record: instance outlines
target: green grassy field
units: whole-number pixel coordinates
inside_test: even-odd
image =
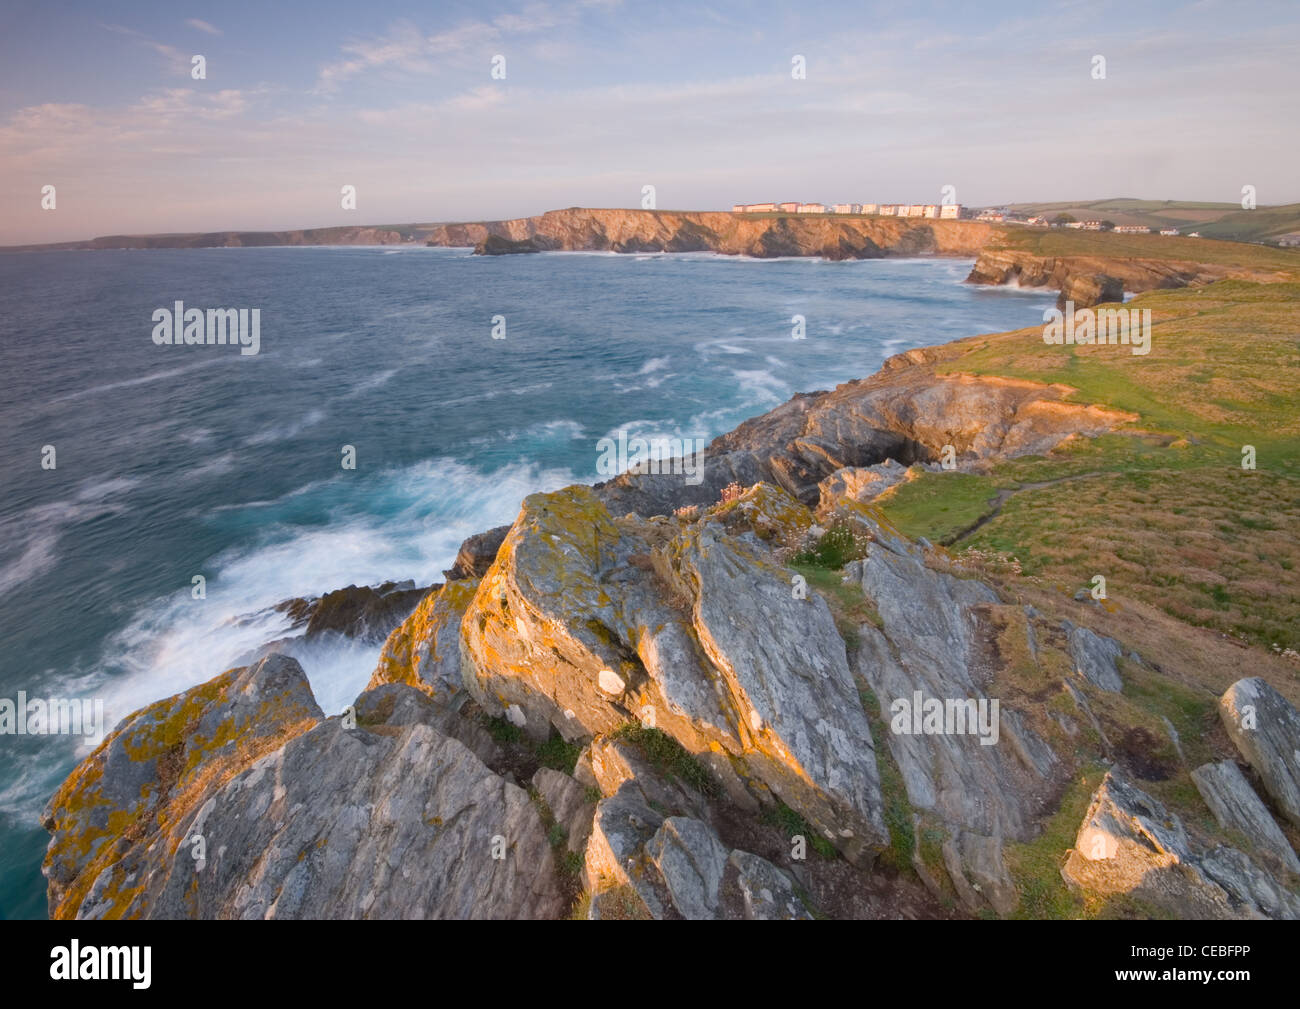
[[[1063,212],[1079,220],[1094,219],[1109,220],[1117,224],[1143,224],[1153,228],[1176,227],[1184,232],[1195,231],[1206,237],[1243,242],[1267,241],[1279,235],[1300,230],[1300,204],[1261,206],[1245,211],[1238,202],[1217,203],[1184,201],[1164,201],[1115,198],[1094,201],[1012,204],[1008,208],[1025,214],[1052,217]]]
[[[1096,573],[1106,574],[1112,594],[1144,600],[1189,623],[1222,631],[1264,647],[1300,648],[1300,409],[1300,283],[1258,284],[1228,280],[1202,288],[1150,292],[1129,304],[1152,309],[1152,353],[1142,358],[1119,346],[1045,346],[1038,328],[964,340],[965,354],[938,367],[940,372],[996,375],[1070,386],[1073,401],[1101,404],[1140,415],[1122,432],[1095,440],[1073,439],[1048,456],[1003,461],[988,474],[924,473],[882,502],[885,513],[904,533],[950,544],[955,552],[972,550],[1014,556],[1026,575],[1074,592]],[[1243,446],[1254,447],[1256,470],[1243,469]]]

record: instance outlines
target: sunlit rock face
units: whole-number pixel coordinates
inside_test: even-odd
[[[484,709],[499,715],[516,705],[524,714],[526,730],[543,739],[553,727],[570,739],[587,739],[630,720],[651,722],[680,741],[689,751],[704,754],[723,776],[738,776],[761,795],[770,791],[803,814],[852,859],[869,858],[885,841],[874,747],[840,637],[824,601],[816,596],[796,598],[789,573],[775,564],[759,539],[733,538],[710,515],[698,520],[612,518],[597,496],[585,487],[529,497],[462,621],[467,686]]]

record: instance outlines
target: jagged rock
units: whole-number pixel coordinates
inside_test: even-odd
[[[590,835],[596,804],[587,797],[586,788],[573,778],[551,768],[541,767],[534,775],[531,783],[546,803],[555,819],[565,830],[568,851],[582,852]]]
[[[733,850],[730,855],[723,885],[724,897],[733,886],[741,898],[744,917],[750,920],[811,920],[813,916],[796,892],[789,876],[767,860],[748,852]],[[734,885],[731,876],[734,871]]]
[[[322,721],[303,672],[293,659],[274,654],[253,667],[235,670],[133,715],[79,768],[50,803],[45,825],[54,833],[47,858],[52,916],[61,918],[406,917],[556,917],[566,906],[541,818],[526,792],[492,772],[466,745],[435,727],[453,728],[491,757],[496,746],[485,733],[411,688],[393,683],[362,695],[353,707],[354,728],[343,717]]]
[[[1201,285],[1229,277],[1263,280],[1268,279],[1259,270],[1177,260],[1078,256],[1046,257],[1024,251],[1004,248],[982,250],[966,282],[981,284],[1014,284],[1025,287],[1047,287],[1059,290],[1058,306],[1063,308],[1066,300],[1072,300],[1077,310],[1105,302],[1120,302],[1124,291],[1134,292]]]
[[[496,713],[515,703],[527,714],[527,731],[542,740],[552,724],[569,739],[584,739],[647,716],[696,755],[720,751],[740,760],[750,776],[799,811],[851,859],[868,858],[886,842],[873,743],[832,617],[821,597],[794,598],[788,571],[775,567],[762,547],[728,537],[718,524],[611,518],[595,494],[585,487],[529,497],[462,622],[466,683],[484,709]],[[602,669],[616,674],[624,686],[617,694],[600,686]]]
[[[208,838],[208,866],[197,874],[191,865],[176,863],[148,916],[154,917],[293,918],[522,918],[558,916],[564,906],[545,829],[526,792],[491,772],[462,744],[421,723],[400,727],[393,734],[347,729],[333,719],[298,738],[238,776],[212,798],[188,829]],[[418,778],[421,788],[403,787]],[[494,844],[505,857],[494,858]]]
[[[1067,634],[1071,653],[1077,673],[1099,689],[1120,693],[1123,688],[1123,682],[1118,669],[1117,660],[1124,654],[1122,646],[1113,639],[1099,635],[1087,628],[1078,626],[1065,619],[1061,624]]]
[[[773,483],[812,508],[820,502],[821,482],[844,468],[865,468],[891,460],[904,465],[937,461],[945,445],[952,445],[960,461],[973,468],[995,460],[1030,454],[1044,454],[1070,436],[1097,436],[1134,419],[1136,415],[1066,402],[1065,388],[1015,380],[964,375],[936,375],[929,362],[885,369],[868,379],[846,383],[830,391],[803,394],[715,439],[706,449],[702,482],[691,486],[676,475],[626,473],[593,488],[614,514],[668,515],[680,506],[714,504],[727,484]]]
[[[869,502],[890,488],[906,480],[908,469],[891,458],[873,466],[841,468],[819,482],[819,514],[827,510],[836,502],[845,500],[863,503]]]
[[[1243,852],[1221,844],[1203,855],[1198,862],[1206,874],[1250,910],[1254,910],[1261,916],[1276,920],[1300,920],[1300,899],[1295,892],[1290,891],[1272,874],[1260,868]]]
[[[612,795],[598,802],[587,848],[583,872],[583,884],[593,895],[620,886],[628,886],[637,894],[650,916],[662,920],[671,906],[671,900],[657,872],[647,872],[644,847],[656,833],[665,818],[646,803],[639,788],[633,782],[626,782]]]
[[[801,543],[807,536],[819,532],[814,525],[812,512],[784,490],[767,483],[759,483],[747,489],[733,500],[718,504],[709,510],[708,516],[718,522],[730,535],[740,537],[747,531],[752,532],[757,540],[770,546],[791,546]]]
[[[775,919],[808,918],[812,917],[785,872],[755,854],[727,848],[710,825],[692,817],[662,815],[644,800],[645,788],[655,792],[654,786],[644,781],[628,780],[612,796],[599,802],[584,871],[584,883],[595,895],[620,886],[634,892],[650,916],[657,919],[683,918],[702,921],[723,918]]]
[[[1254,768],[1281,813],[1294,824],[1300,825],[1300,712],[1267,682],[1259,678],[1248,678],[1236,681],[1220,698],[1219,709],[1221,720],[1229,736],[1248,763]]]
[[[1262,856],[1274,858],[1279,865],[1294,873],[1300,874],[1300,860],[1264,804],[1233,761],[1204,764],[1190,773],[1194,783],[1219,824],[1225,829],[1238,831],[1250,839]]]
[[[1108,773],[1094,794],[1061,875],[1067,882],[1105,896],[1152,890],[1179,899],[1195,897],[1195,885],[1177,870],[1189,857],[1187,837],[1180,821],[1159,803],[1113,772]],[[1212,896],[1201,903],[1215,904]]]
[[[685,919],[704,920],[716,917],[720,897],[719,892],[729,852],[710,828],[701,821],[682,817],[671,817],[664,820],[655,834],[646,845],[646,853],[663,878],[673,905]]]
[[[1193,854],[1181,820],[1152,797],[1112,770],[1096,790],[1061,873],[1066,882],[1096,895],[1108,897],[1130,895],[1154,903],[1177,917],[1224,919],[1263,916],[1247,889],[1231,893],[1215,881]],[[1220,851],[1216,864],[1232,867],[1237,874],[1250,860],[1239,852],[1229,856]],[[1231,878],[1225,869],[1219,876]],[[1252,867],[1250,877],[1259,871]]]
[[[1002,859],[1002,839],[1029,840],[1037,830],[1037,816],[1044,810],[1059,761],[1046,743],[987,692],[991,670],[982,669],[978,656],[982,613],[999,599],[987,584],[927,568],[922,552],[877,523],[865,559],[845,565],[846,582],[856,583],[877,609],[881,626],[861,625],[854,670],[868,682],[879,704],[881,719],[891,729],[885,740],[902,776],[911,807],[936,815],[950,834],[944,857],[955,887],[972,909],[986,901],[1003,914],[1015,907],[1017,896]],[[945,718],[938,732],[927,732],[921,713],[929,701],[942,705]],[[946,717],[949,702],[954,715],[950,732]],[[981,887],[977,892],[968,882],[967,875]]]
[[[443,734],[458,739],[489,767],[498,768],[502,760],[502,750],[489,733],[479,725],[461,716],[455,709],[432,701],[425,692],[401,683],[391,683],[369,688],[357,698],[353,706],[357,726],[369,728],[379,725],[399,727],[424,723]]]
[[[303,637],[309,640],[329,632],[364,641],[382,641],[411,611],[429,589],[416,587],[413,581],[403,582],[388,582],[375,587],[353,585],[329,592],[317,598],[300,598],[283,601],[273,608],[289,615],[294,622],[293,629],[304,628]]]
[[[457,706],[465,700],[460,650],[461,621],[478,587],[478,580],[457,580],[436,587],[426,595],[415,609],[387,638],[368,686],[373,688],[385,683],[404,683],[417,688],[443,704]]]
[[[470,536],[462,542],[452,567],[444,572],[444,576],[449,582],[458,580],[481,579],[494,560],[510,526],[499,526],[485,532]]]
[[[236,665],[251,665],[272,654],[282,654],[309,664],[321,654],[318,649],[333,650],[341,645],[364,646],[382,642],[408,615],[430,588],[417,588],[411,579],[401,582],[387,582],[375,587],[353,585],[329,592],[319,597],[301,597],[284,600],[268,610],[238,618],[242,622],[263,620],[271,613],[285,614],[291,622],[291,630],[302,632],[268,641],[236,658]]]
[[[49,881],[50,917],[121,916],[137,905],[148,880],[134,867],[172,855],[185,835],[180,825],[215,788],[249,764],[314,726],[323,717],[301,667],[291,658],[273,654],[251,666],[229,670],[214,679],[129,715],[54,793],[43,815],[43,825],[52,834],[42,871]]]

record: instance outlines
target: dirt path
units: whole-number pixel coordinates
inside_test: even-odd
[[[940,541],[940,545],[947,547],[954,546],[971,535],[1000,514],[1002,508],[1006,501],[1018,494],[1051,486],[1062,483],[1085,479],[1101,475],[1103,471],[1091,471],[1091,472],[1058,478],[1051,480],[1023,484],[1016,487],[1001,490],[989,501],[990,509],[978,518],[975,522]]]

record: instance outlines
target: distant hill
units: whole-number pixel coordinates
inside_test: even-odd
[[[1007,209],[1028,215],[1054,216],[1063,212],[1078,219],[1104,219],[1119,225],[1146,225],[1154,229],[1176,227],[1184,234],[1195,231],[1206,237],[1235,241],[1275,244],[1280,236],[1300,230],[1300,204],[1261,206],[1254,210],[1243,210],[1239,203],[1221,203],[1145,200],[1126,198],[1113,198],[1094,201],[1008,204]]]

